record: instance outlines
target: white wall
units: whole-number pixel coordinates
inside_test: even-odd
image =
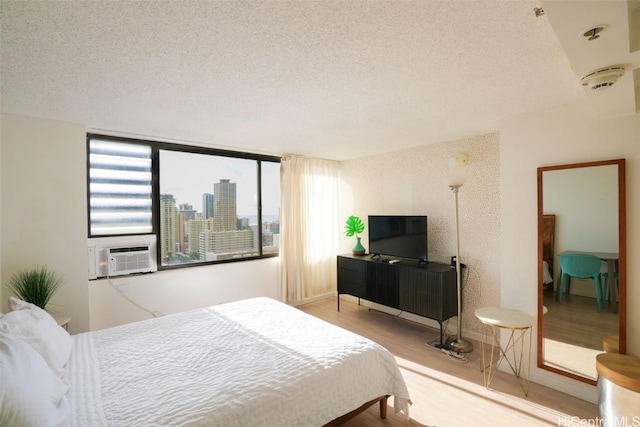
[[[89,313],[87,287],[86,232],[87,222],[86,191],[85,128],[79,125],[10,115],[2,115],[1,151],[2,200],[1,245],[2,285],[6,284],[11,276],[17,271],[36,266],[46,266],[61,275],[66,283],[52,299],[49,308],[67,313],[72,316],[71,331],[87,330],[89,323]],[[6,288],[3,293],[2,308],[6,310],[6,298],[11,294]]]
[[[95,330],[152,317],[151,312],[158,314],[168,314],[258,296],[265,296],[278,299],[279,258],[268,259],[248,261],[165,271],[143,275],[117,277],[110,280],[102,279],[89,282],[89,298],[91,329]],[[125,286],[130,290],[122,295],[115,287]],[[126,300],[130,298],[133,302]]]
[[[618,229],[618,167],[614,165],[561,170],[545,171],[543,179],[544,213],[556,215],[555,245],[556,253],[567,251],[618,252],[619,248]]]
[[[640,264],[634,262],[640,254],[640,145],[640,114],[623,117],[599,120],[594,118],[588,106],[581,104],[572,104],[507,118],[502,121],[500,126],[501,224],[501,300],[503,306],[523,310],[535,316],[537,307],[537,200],[536,175],[538,167],[570,163],[621,158],[626,158],[627,242],[627,279],[628,287],[627,300],[627,333],[628,353],[640,357],[640,310]],[[532,380],[593,402],[598,398],[594,387],[537,368],[533,354]]]
[[[470,338],[476,337],[478,323],[473,314],[476,307],[500,305],[500,249],[499,145],[497,133],[431,145],[341,162],[340,215],[345,221],[349,215],[357,215],[366,223],[368,215],[382,214],[417,215],[428,215],[428,260],[449,264],[451,256],[455,254],[455,208],[454,195],[448,185],[461,175],[467,178],[459,193],[461,262],[468,265],[468,280],[464,281],[462,326]],[[468,164],[462,169],[453,167],[455,158],[460,152],[468,155]],[[353,238],[343,237],[340,241],[342,254],[350,252],[355,242]],[[364,230],[362,243],[368,249],[368,229]],[[455,332],[455,322],[451,322],[447,332]]]
[[[125,299],[105,281],[88,281],[87,265],[86,126],[4,114],[1,117],[1,219],[1,278],[3,285],[15,271],[38,264],[50,266],[64,277],[66,284],[52,299],[55,308],[71,315],[70,332],[75,333],[152,317]],[[114,280],[117,285],[126,282],[131,290],[126,295],[144,307],[166,313],[170,313],[255,296],[266,296],[278,298],[278,258],[166,271]],[[10,293],[5,288],[2,292],[2,308],[6,311],[6,298]]]

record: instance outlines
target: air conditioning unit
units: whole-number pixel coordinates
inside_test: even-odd
[[[116,276],[137,273],[157,272],[156,252],[157,248],[155,235],[137,236],[123,236],[92,238],[88,239],[87,253],[88,265],[88,280],[94,280],[110,276]]]
[[[107,264],[108,276],[124,275],[134,273],[143,273],[152,271],[152,266],[150,260],[150,244],[142,244],[138,245],[111,247],[106,248]]]

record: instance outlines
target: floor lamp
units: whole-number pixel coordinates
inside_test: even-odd
[[[456,234],[456,266],[457,288],[457,303],[458,307],[457,320],[457,338],[449,344],[449,349],[458,353],[468,353],[473,351],[473,344],[469,341],[462,338],[461,315],[461,289],[462,285],[461,278],[461,268],[459,248],[459,225],[458,202],[458,192],[462,184],[455,184],[453,185],[449,185],[454,194],[455,198],[455,212]]]

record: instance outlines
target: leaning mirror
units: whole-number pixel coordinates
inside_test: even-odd
[[[538,367],[588,383],[595,384],[597,379],[595,356],[604,351],[626,352],[626,266],[625,159],[542,167],[537,170],[538,201]]]

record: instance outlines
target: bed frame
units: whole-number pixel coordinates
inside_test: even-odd
[[[348,413],[340,417],[335,419],[324,426],[325,427],[335,427],[340,426],[348,421],[366,410],[370,407],[379,402],[380,408],[380,419],[386,419],[388,395],[386,396],[382,396],[372,400],[364,404],[355,410]]]

